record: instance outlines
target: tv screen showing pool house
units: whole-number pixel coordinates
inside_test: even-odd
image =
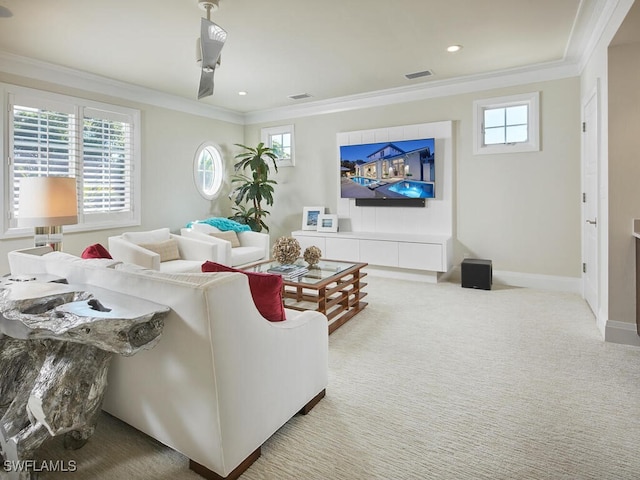
[[[340,146],[340,189],[342,198],[366,199],[371,198],[385,199],[400,198],[435,198],[435,170],[434,153],[435,139],[423,139]]]

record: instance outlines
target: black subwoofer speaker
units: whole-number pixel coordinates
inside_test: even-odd
[[[491,290],[492,282],[492,264],[491,260],[481,259],[473,259],[467,258],[462,261],[461,266],[461,286],[467,288],[474,288],[478,289]]]

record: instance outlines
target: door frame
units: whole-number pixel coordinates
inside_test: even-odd
[[[600,260],[601,226],[600,222],[602,217],[600,210],[600,179],[601,157],[601,105],[600,82],[598,78],[595,86],[589,91],[588,95],[581,100],[581,125],[586,121],[585,114],[587,105],[593,100],[595,103],[595,125],[587,125],[587,131],[595,133],[595,140],[596,144],[595,155],[596,170],[594,190],[596,191],[594,196],[596,217],[598,224],[596,227],[595,246],[596,277],[595,280],[595,305],[591,304],[586,297],[585,281],[586,273],[582,272],[582,296],[589,305],[597,321],[599,320],[599,310],[601,302],[601,272],[600,270],[601,264]],[[581,200],[581,257],[582,263],[586,262],[586,243],[587,228],[586,203]],[[587,139],[586,132],[581,133],[581,193],[586,192],[586,159]]]

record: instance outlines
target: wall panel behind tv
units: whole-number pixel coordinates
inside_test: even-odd
[[[343,231],[451,235],[453,228],[453,121],[437,122],[337,133],[336,172],[336,181],[339,182],[340,146],[382,142],[388,142],[426,138],[435,138],[436,199],[426,199],[425,207],[410,207],[356,206],[354,199],[338,198],[338,215],[340,219],[340,227]]]

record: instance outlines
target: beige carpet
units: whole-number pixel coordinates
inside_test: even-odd
[[[528,289],[497,287],[492,291],[470,290],[451,283],[431,285],[368,277],[369,307],[330,336],[330,384],[325,397],[308,416],[295,416],[263,446],[261,458],[242,476],[242,480],[413,479],[550,479],[640,479],[640,348],[603,343],[587,305],[576,295]],[[64,452],[54,440],[41,452],[41,458],[76,459],[79,471],[73,474],[41,474],[40,479],[200,479],[187,469],[186,459],[105,414],[91,443],[76,452]]]

